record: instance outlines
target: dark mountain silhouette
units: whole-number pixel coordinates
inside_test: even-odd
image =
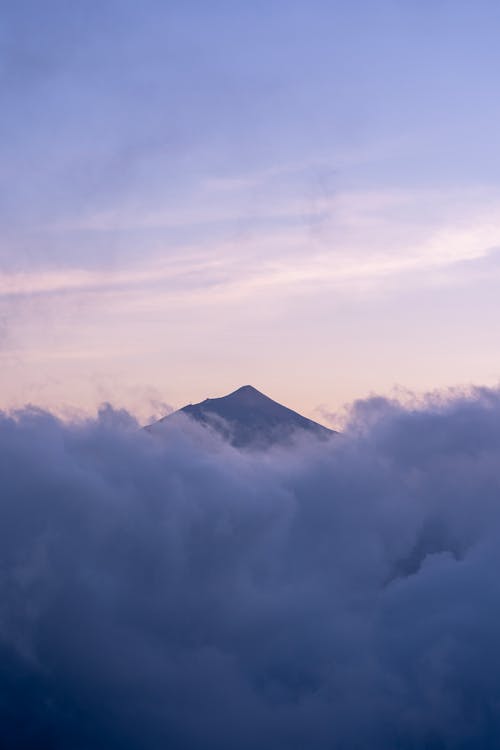
[[[248,384],[223,397],[208,399],[196,404],[190,404],[147,427],[148,431],[154,432],[171,424],[182,415],[214,430],[236,447],[264,448],[276,443],[285,443],[290,441],[296,433],[308,433],[324,439],[337,433],[321,425],[278,403]]]

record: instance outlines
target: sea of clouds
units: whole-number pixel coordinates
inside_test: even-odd
[[[26,750],[379,750],[499,748],[500,744],[500,391],[483,389],[445,399],[433,398],[410,407],[378,398],[354,404],[344,433],[325,442],[299,435],[294,445],[258,453],[238,451],[196,425],[180,425],[158,437],[144,431],[127,414],[104,407],[97,420],[66,423],[33,408],[0,417],[0,747]]]

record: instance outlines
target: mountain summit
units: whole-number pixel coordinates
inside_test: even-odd
[[[325,438],[337,433],[274,401],[250,385],[246,385],[223,397],[208,399],[196,404],[189,404],[146,428],[150,431],[155,431],[162,426],[167,426],[182,414],[206,427],[214,430],[236,447],[245,447],[264,448],[276,443],[286,443],[298,432],[306,432],[320,438]]]

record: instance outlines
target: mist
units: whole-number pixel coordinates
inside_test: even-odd
[[[495,748],[500,745],[500,602],[497,573],[500,560],[500,390],[477,389],[468,393],[428,399],[409,406],[379,397],[353,404],[344,433],[325,442],[299,434],[291,446],[256,452],[238,450],[189,420],[157,437],[143,431],[128,413],[103,406],[97,419],[67,423],[33,407],[0,416],[0,745],[13,749],[142,750],[326,749]]]

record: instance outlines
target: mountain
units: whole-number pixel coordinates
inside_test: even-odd
[[[214,430],[236,447],[266,448],[273,444],[289,442],[297,432],[307,433],[323,439],[337,433],[274,401],[250,385],[246,385],[223,397],[205,400],[199,403],[187,405],[146,428],[149,432],[154,432],[173,423],[181,414],[206,427]]]

